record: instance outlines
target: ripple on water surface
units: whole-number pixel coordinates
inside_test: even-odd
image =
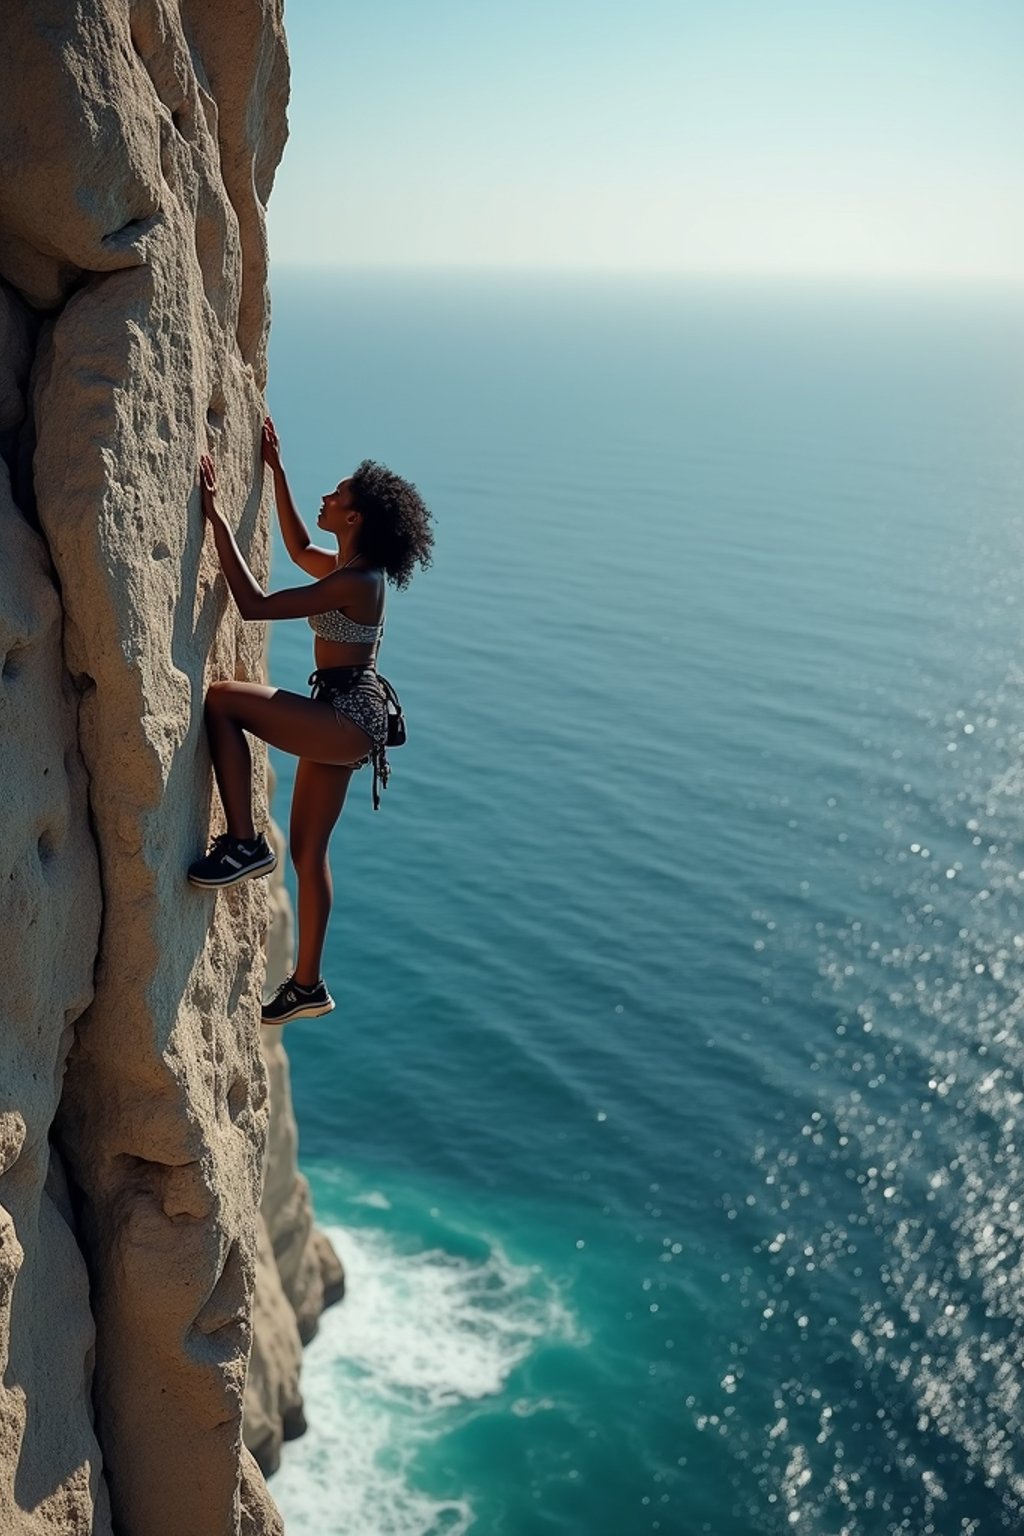
[[[887,810],[888,849],[861,877],[871,916],[837,923],[808,917],[804,939],[817,950],[820,992],[835,1020],[833,1042],[810,1044],[798,1136],[762,1136],[754,1154],[764,1182],[726,1200],[729,1216],[750,1230],[755,1261],[740,1281],[753,1322],[734,1342],[717,1394],[687,1397],[703,1434],[724,1437],[761,1488],[762,1508],[750,1507],[751,1529],[861,1536],[870,1532],[973,1536],[1024,1525],[1024,1404],[1019,1373],[1024,1346],[1024,1147],[1021,1143],[1024,879],[1019,848],[1024,830],[1024,733],[1015,667],[1002,688],[925,719],[939,752],[950,749],[945,791],[929,799],[905,782]],[[764,1436],[729,1435],[737,1415],[764,1422]],[[766,931],[763,953],[794,935]]]

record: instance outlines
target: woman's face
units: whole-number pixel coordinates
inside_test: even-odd
[[[335,490],[323,495],[321,508],[317,518],[318,525],[339,534],[358,517],[354,502],[352,487],[352,476],[340,481]]]

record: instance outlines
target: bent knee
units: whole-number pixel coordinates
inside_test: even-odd
[[[211,711],[222,709],[228,705],[231,696],[232,684],[226,680],[216,680],[209,684],[206,694],[204,706],[206,710]]]

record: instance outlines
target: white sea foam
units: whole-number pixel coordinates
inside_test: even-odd
[[[305,1353],[302,1380],[309,1430],[300,1440],[285,1447],[281,1468],[270,1484],[290,1531],[312,1536],[461,1536],[473,1526],[473,1509],[464,1497],[440,1502],[414,1487],[409,1469],[419,1449],[443,1436],[460,1404],[500,1393],[515,1366],[543,1339],[576,1337],[571,1316],[535,1267],[513,1264],[497,1245],[483,1260],[467,1260],[439,1249],[401,1252],[391,1234],[371,1228],[327,1229],[346,1267],[346,1299],[322,1318],[320,1332]]]

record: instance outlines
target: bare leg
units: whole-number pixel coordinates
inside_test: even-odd
[[[223,707],[216,705],[217,695],[211,690],[208,694],[204,714],[216,781],[225,813],[228,833],[236,837],[250,841],[255,835],[251,804],[251,753],[243,730]]]
[[[322,975],[322,955],[333,899],[333,885],[328,859],[325,855],[317,866],[306,864],[298,875],[298,950],[294,976],[299,985],[313,987]]]
[[[230,835],[249,840],[255,836],[251,800],[251,755],[245,736],[246,730],[280,749],[309,760],[317,767],[332,767],[336,772],[364,755],[371,744],[365,732],[353,723],[339,721],[328,702],[315,701],[266,685],[218,681],[211,684],[206,695],[204,714],[214,771]],[[331,824],[340,811],[340,801]]]
[[[333,886],[328,859],[328,847],[331,832],[341,812],[353,770],[349,767],[317,763],[302,757],[298,765],[293,795],[290,826],[290,847],[298,883],[298,953],[294,976],[299,985],[313,986],[321,976],[322,953],[333,899]]]

